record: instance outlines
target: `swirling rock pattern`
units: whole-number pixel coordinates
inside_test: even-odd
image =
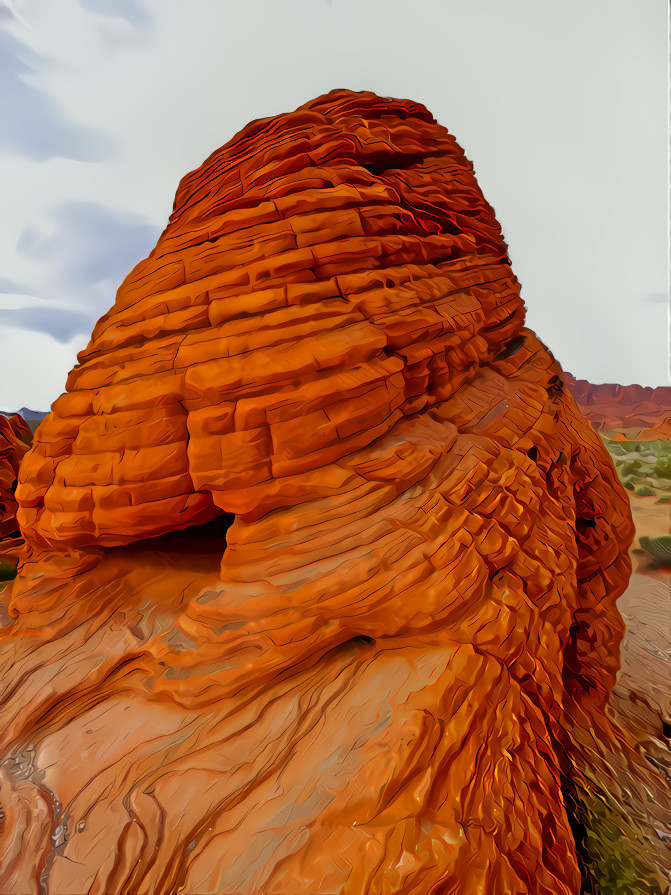
[[[339,89],[289,114],[252,123],[180,183],[171,220],[151,255],[131,272],[93,335],[22,465],[17,495],[27,556],[20,576],[5,593],[1,751],[5,818],[0,837],[0,892],[208,894],[289,895],[300,893],[578,893],[581,879],[568,813],[570,756],[583,734],[616,739],[602,710],[617,672],[622,623],[614,603],[628,581],[632,527],[628,503],[603,446],[564,387],[560,366],[524,323],[524,308],[497,223],[456,140],[417,104]]]
[[[254,122],[180,183],[171,220],[153,252],[123,282],[113,309],[100,320],[49,417],[40,426],[18,490],[21,526],[28,541],[38,547],[119,545],[202,521],[224,510],[255,515],[311,495],[310,475],[388,433],[397,421],[441,402],[494,356],[522,324],[523,307],[496,220],[477,187],[472,168],[455,141],[421,106],[340,92],[268,122]]]

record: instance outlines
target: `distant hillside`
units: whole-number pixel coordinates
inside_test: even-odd
[[[19,414],[25,421],[39,421],[47,415],[49,411],[37,411],[24,407],[15,411],[10,411],[0,410],[0,416],[9,417],[15,414]]]
[[[599,428],[603,426],[612,426],[641,427],[645,428],[661,426],[666,420],[671,418],[671,387],[644,387],[639,385],[593,384],[585,380],[577,380],[569,374],[564,374],[564,380],[587,419]]]

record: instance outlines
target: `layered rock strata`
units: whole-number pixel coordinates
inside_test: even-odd
[[[5,817],[0,840],[0,892],[197,894],[201,893],[578,893],[581,878],[569,815],[571,755],[585,736],[616,740],[603,709],[617,672],[622,623],[614,603],[628,580],[632,528],[628,504],[605,449],[565,388],[560,367],[524,322],[524,308],[497,221],[455,139],[419,104],[340,90],[315,100],[293,113],[252,123],[181,182],[170,221],[152,254],[124,280],[113,308],[100,320],[21,468],[17,497],[26,550],[22,573],[5,595],[0,791]]]

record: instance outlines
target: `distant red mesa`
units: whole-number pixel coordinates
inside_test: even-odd
[[[609,428],[639,429],[643,438],[671,438],[671,387],[662,387],[654,388],[637,385],[592,384],[584,380],[577,380],[568,374],[564,374],[564,379],[585,417],[598,429]]]
[[[555,359],[524,323],[524,309],[497,222],[457,141],[418,103],[337,89],[288,114],[253,122],[181,182],[168,226],[151,254],[126,277],[21,465],[16,497],[25,547],[19,577],[3,592],[0,889],[3,895],[103,893],[107,895],[385,893],[579,893],[581,875],[566,807],[580,732],[611,737],[603,708],[616,675],[623,624],[614,604],[629,579],[630,508],[600,438],[579,412]]]

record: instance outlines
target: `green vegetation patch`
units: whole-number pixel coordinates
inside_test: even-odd
[[[596,795],[583,792],[580,799],[579,817],[585,832],[585,837],[582,848],[584,867],[582,895],[663,895],[657,876],[641,855],[641,844],[632,840],[627,832],[628,823],[622,810],[608,805]]]
[[[0,582],[6,582],[12,580],[16,577],[16,566],[14,562],[5,558],[0,557]]]
[[[629,440],[619,442],[602,435],[600,435],[612,459],[618,476],[624,487],[638,495],[655,497],[663,503],[671,502],[671,440],[639,441]]]

